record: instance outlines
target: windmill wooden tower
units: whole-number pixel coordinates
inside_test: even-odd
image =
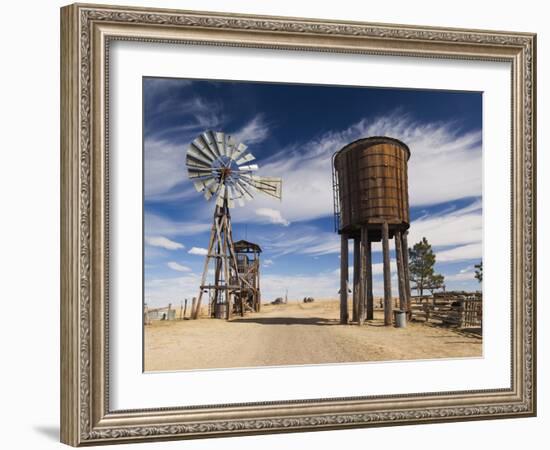
[[[198,318],[204,293],[209,293],[210,305],[216,317],[230,318],[235,298],[241,302],[238,309],[244,315],[244,295],[240,295],[242,290],[255,289],[246,278],[239,274],[238,265],[232,233],[230,209],[237,205],[244,206],[245,202],[253,199],[254,192],[259,191],[281,200],[282,179],[277,177],[262,177],[253,174],[258,170],[258,165],[249,163],[255,159],[243,143],[236,143],[231,137],[222,132],[205,131],[190,144],[187,152],[186,163],[189,177],[194,183],[196,190],[202,193],[207,201],[215,198],[215,206],[212,225],[198,298],[191,315],[193,319]],[[213,263],[213,279],[211,283],[207,283],[210,263]]]

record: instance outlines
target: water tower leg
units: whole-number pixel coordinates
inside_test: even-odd
[[[342,233],[341,238],[341,257],[340,261],[341,265],[340,270],[341,279],[340,280],[340,324],[348,324],[348,295],[347,291],[348,287],[348,257],[349,259],[348,250],[348,236]]]
[[[361,242],[360,238],[354,238],[354,255],[353,259],[354,263],[353,269],[353,313],[352,322],[358,322],[358,316],[359,304],[362,300],[361,292],[360,287],[360,281],[361,267],[360,263],[361,257]]]
[[[384,222],[382,226],[383,261],[384,294],[384,325],[392,325],[392,305],[391,282],[390,256],[389,247],[389,237],[388,223]]]
[[[410,316],[411,306],[411,292],[410,283],[409,262],[408,239],[408,231],[405,231],[402,235],[403,259],[404,272],[405,280],[405,285],[406,289],[405,290],[407,298],[407,310]]]
[[[397,266],[398,279],[399,301],[400,299],[399,308],[403,311],[407,311],[407,303],[406,288],[404,276],[403,252],[402,243],[402,232],[396,229],[394,238],[395,240],[396,262]]]
[[[374,316],[374,302],[373,293],[372,270],[372,253],[371,242],[367,240],[365,250],[366,248],[366,282],[364,285],[366,289],[366,320],[373,320]]]
[[[366,250],[368,243],[368,230],[366,226],[362,226],[361,230],[360,249],[360,260],[359,264],[360,268],[360,283],[358,303],[358,324],[361,325],[364,323],[364,317],[366,286],[366,280],[367,258]]]

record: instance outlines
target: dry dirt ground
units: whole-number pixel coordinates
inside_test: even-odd
[[[294,302],[284,305],[262,305],[261,313],[249,313],[245,317],[235,316],[231,321],[203,318],[196,320],[156,321],[145,327],[144,340],[144,370],[149,371],[292,365],[353,362],[468,357],[482,357],[482,339],[477,336],[413,322],[403,329],[382,326],[383,313],[375,310],[375,320],[362,327],[354,325],[339,325],[338,301],[320,301],[307,304]]]

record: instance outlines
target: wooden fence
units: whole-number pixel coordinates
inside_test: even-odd
[[[412,320],[452,327],[461,328],[482,328],[482,297],[480,293],[455,292],[448,292],[444,293],[439,293],[429,296],[422,296],[412,297],[411,312],[412,316]]]

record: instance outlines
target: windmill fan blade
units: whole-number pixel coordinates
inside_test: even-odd
[[[214,132],[218,153],[223,156],[226,156],[225,140],[225,136],[223,132]]]
[[[236,189],[242,194],[242,198],[245,200],[252,201],[253,197],[248,190],[242,181],[238,180],[235,185]]]
[[[217,182],[215,178],[211,178],[203,182],[207,188],[209,188],[214,185],[218,183]]]
[[[248,147],[245,145],[241,143],[240,142],[233,151],[231,158],[235,161],[237,161],[240,157],[247,149]]]
[[[279,177],[263,177],[251,175],[244,175],[243,178],[251,185],[258,190],[264,193],[280,200],[282,197],[282,179]]]
[[[226,144],[225,142],[226,148],[226,155],[230,158],[232,158],[234,153],[236,149],[236,143],[230,135],[226,135]]]
[[[187,164],[188,172],[196,172],[207,173],[211,173],[216,172],[214,171],[216,170],[209,166],[205,167],[205,165],[204,164],[199,166],[194,163],[192,164]]]
[[[193,182],[195,189],[199,192],[209,189],[209,186],[216,182],[215,178],[211,177],[209,178],[199,179],[201,180]]]
[[[230,187],[230,199],[237,202],[240,207],[241,207],[245,206],[246,200],[252,200],[252,196],[245,191],[241,186],[236,183]]]
[[[197,138],[190,144],[189,149],[193,149],[195,153],[196,152],[197,152],[202,156],[207,159],[210,163],[214,161],[216,157],[208,148],[207,146],[203,145],[203,143]]]
[[[203,181],[195,181],[193,184],[197,192],[201,192],[206,189],[205,185]]]
[[[237,183],[239,182],[237,182],[232,186],[231,191],[231,196],[232,200],[236,201],[241,208],[245,205],[245,197],[244,192]]]
[[[196,157],[191,154],[187,153],[186,158],[186,165],[189,167],[197,167],[201,168],[210,169],[211,168],[211,164],[210,162],[206,162],[203,160]]]
[[[188,148],[187,155],[192,158],[196,160],[200,161],[209,166],[210,166],[213,160],[209,159],[201,150],[194,146],[194,144],[191,144]]]
[[[187,164],[188,174],[190,178],[197,177],[207,177],[214,176],[216,172],[215,170],[210,167],[206,167],[194,165],[188,165]]]
[[[221,184],[219,190],[218,196],[216,202],[216,203],[219,207],[223,207],[225,196],[226,198],[226,186],[223,184]]]
[[[206,200],[209,201],[212,197],[217,191],[220,185],[219,184],[216,180],[213,180],[212,184],[211,185],[207,185],[207,189],[204,191],[204,195]]]
[[[242,172],[257,171],[259,168],[257,164],[254,164],[250,165],[244,165],[239,167],[239,171]]]
[[[208,155],[210,160],[214,161],[218,156],[216,152],[210,148],[210,147],[203,135],[199,135],[193,142],[193,144],[201,149],[204,153]]]
[[[189,170],[188,173],[188,177],[191,179],[202,179],[204,180],[209,178],[212,176],[210,172],[197,172]]]
[[[231,186],[227,186],[226,188],[227,198],[227,204],[229,208],[234,208],[235,205],[234,200],[235,197],[234,192]]]
[[[186,164],[189,178],[193,183],[195,189],[203,194],[207,201],[214,197],[216,204],[220,207],[233,207],[237,204],[244,207],[245,201],[252,201],[255,191],[260,191],[275,198],[282,199],[282,179],[277,177],[262,177],[253,174],[259,169],[258,164],[249,164],[256,159],[245,144],[236,142],[233,137],[220,131],[207,130],[200,134],[189,144],[186,155]]]
[[[239,166],[242,164],[247,163],[255,159],[257,159],[250,153],[246,153],[246,154],[237,160],[236,162]]]
[[[219,154],[216,144],[215,146],[215,137],[213,137],[214,132],[210,131],[205,131],[201,136],[205,143],[213,154],[217,157],[216,158],[220,156],[220,152]]]

